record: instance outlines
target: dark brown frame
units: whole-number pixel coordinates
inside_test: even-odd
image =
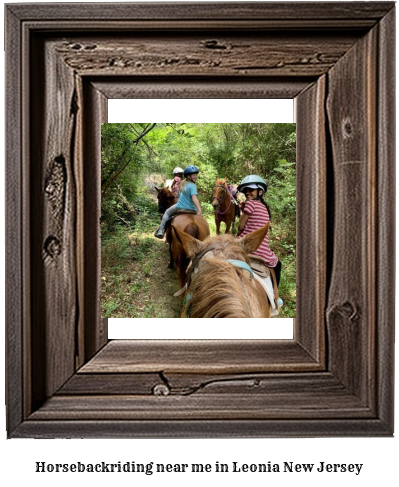
[[[394,66],[395,11],[393,2],[241,3],[179,4],[11,4],[6,6],[6,48],[7,192],[6,205],[7,299],[7,417],[9,437],[179,437],[256,436],[389,436],[393,434],[394,303],[394,167],[395,163]],[[99,294],[100,290],[99,215],[100,122],[105,121],[108,97],[228,98],[295,98],[297,114],[298,220],[298,310],[293,341],[107,341],[106,323],[100,319]]]

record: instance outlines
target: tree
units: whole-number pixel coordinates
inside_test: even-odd
[[[142,165],[142,155],[138,145],[140,141],[144,141],[144,137],[156,126],[156,122],[151,124],[102,124],[102,135],[101,139],[102,161],[101,184],[102,195],[104,195],[130,163],[136,166]]]

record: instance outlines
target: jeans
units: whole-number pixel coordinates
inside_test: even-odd
[[[167,209],[164,214],[161,221],[159,228],[159,229],[164,230],[165,228],[166,223],[173,215],[177,213],[178,209],[177,208],[177,204],[175,204]]]

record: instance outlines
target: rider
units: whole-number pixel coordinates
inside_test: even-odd
[[[263,178],[257,175],[249,175],[243,179],[238,187],[238,191],[244,193],[246,200],[242,214],[240,218],[238,229],[237,238],[241,238],[251,232],[260,228],[270,221],[270,210],[263,198],[267,190],[267,183]],[[277,286],[279,285],[282,264],[270,248],[269,243],[269,236],[267,234],[259,248],[253,254],[260,256],[265,260],[267,266],[273,268],[276,276]]]
[[[178,198],[179,186],[183,178],[184,169],[180,168],[181,167],[176,167],[173,171],[174,178],[171,187],[171,189],[175,197]]]
[[[162,239],[165,234],[165,226],[167,221],[179,210],[186,210],[195,211],[198,216],[202,215],[201,207],[198,198],[198,193],[195,182],[196,182],[198,176],[199,170],[195,165],[189,165],[184,170],[184,174],[185,180],[180,183],[179,188],[179,198],[177,203],[166,210],[163,216],[159,227],[153,235],[157,238]]]

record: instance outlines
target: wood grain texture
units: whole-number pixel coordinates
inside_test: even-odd
[[[381,422],[377,419],[368,419],[364,418],[355,420],[342,418],[330,419],[326,418],[320,419],[292,418],[280,420],[274,419],[221,420],[217,419],[208,421],[191,419],[144,420],[118,419],[114,418],[110,420],[63,420],[57,419],[49,420],[25,421],[15,433],[14,438],[113,438],[228,438],[259,438],[304,437],[308,438],[317,437],[380,437],[391,435],[390,429],[381,429]]]
[[[316,370],[320,368],[319,363],[302,347],[292,340],[217,340],[112,340],[89,362],[79,370],[83,373],[104,373],[117,372],[122,373],[153,372],[161,372],[165,374],[170,372],[207,373],[219,374],[237,372],[257,372],[277,370]]]
[[[378,62],[378,77],[379,95],[377,101],[378,118],[377,139],[378,143],[376,152],[377,162],[376,174],[377,182],[377,199],[378,217],[376,223],[376,248],[377,252],[376,267],[376,280],[379,284],[376,299],[377,306],[376,319],[378,326],[376,333],[377,344],[375,352],[377,357],[385,356],[386,360],[381,363],[377,372],[377,381],[378,393],[377,406],[381,419],[388,425],[392,425],[394,421],[394,375],[389,365],[394,363],[395,329],[395,307],[391,305],[395,300],[395,287],[383,284],[395,282],[395,262],[396,258],[395,231],[395,205],[396,201],[395,194],[395,145],[391,143],[396,138],[395,101],[395,44],[395,11],[391,10],[384,18],[379,25],[379,42],[381,47]]]
[[[339,2],[327,5],[275,3],[192,4],[182,12],[179,5],[88,5],[11,5],[6,8],[7,24],[6,37],[8,113],[18,128],[7,131],[7,306],[8,433],[10,437],[187,437],[287,436],[390,436],[393,432],[393,376],[394,270],[385,257],[394,251],[394,70],[392,63],[394,40],[394,3],[377,2]],[[99,231],[100,199],[97,185],[100,169],[100,123],[106,120],[106,102],[111,95],[141,97],[223,97],[230,98],[295,97],[298,122],[298,216],[300,243],[298,249],[299,310],[293,341],[215,342],[107,341],[106,323],[99,314]]]
[[[23,148],[20,143],[22,136],[22,123],[21,74],[22,68],[21,64],[13,63],[12,59],[18,57],[22,47],[22,37],[19,28],[19,21],[13,13],[5,10],[6,24],[5,48],[8,54],[5,65],[5,70],[9,75],[6,80],[6,87],[7,95],[5,106],[5,116],[10,126],[16,128],[7,136],[5,150],[7,163],[5,175],[7,182],[5,200],[6,222],[16,221],[22,223],[17,225],[7,225],[5,239],[5,274],[7,282],[6,291],[6,344],[7,354],[6,369],[7,373],[6,392],[8,405],[7,410],[7,423],[12,431],[21,423],[24,413],[24,375],[26,363],[21,362],[23,351],[24,332],[29,326],[26,312],[27,300],[27,289],[24,283],[27,278],[25,271],[29,271],[26,258],[27,247],[26,232],[27,219],[25,211],[27,202],[24,198],[24,183],[26,183],[26,166],[23,166]]]
[[[165,35],[158,35],[138,34],[118,37],[116,41],[106,37],[76,37],[64,42],[57,42],[55,48],[66,64],[83,75],[97,76],[118,75],[143,76],[147,75],[168,76],[191,76],[195,75],[249,77],[261,76],[278,77],[319,76],[331,68],[344,53],[356,42],[357,36],[351,33],[343,34],[339,37],[328,33],[310,36],[306,34],[286,35],[282,45],[280,35],[236,32],[232,36],[226,33],[179,35],[173,32]]]
[[[197,77],[193,78],[171,77],[164,78],[154,77],[127,76],[118,78],[96,77],[91,78],[93,87],[103,94],[106,99],[135,99],[160,98],[171,99],[220,98],[222,88],[224,98],[233,99],[242,99],[243,91],[248,99],[261,98],[280,99],[295,98],[311,84],[313,79],[293,78],[289,80],[285,78],[272,79],[265,77],[250,79],[240,79],[239,83],[234,79],[225,77],[214,80],[208,78],[204,79]]]
[[[370,367],[370,350],[374,350],[375,320],[375,261],[376,217],[375,198],[376,176],[375,172],[376,156],[375,152],[377,131],[376,118],[376,67],[375,63],[376,31],[372,29],[369,34],[360,40],[328,73],[329,85],[327,109],[332,151],[332,162],[334,211],[332,217],[333,253],[327,315],[328,339],[335,344],[330,353],[330,370],[335,372],[347,387],[367,403],[375,383],[374,371]]]
[[[121,3],[92,5],[85,3],[79,5],[69,4],[37,4],[34,9],[27,4],[7,6],[20,20],[70,20],[74,21],[87,19],[94,22],[104,20],[125,20],[129,19],[152,20],[156,19],[185,22],[193,19],[197,19],[208,22],[214,20],[239,20],[244,22],[257,21],[261,19],[268,19],[282,22],[290,20],[307,25],[308,22],[326,20],[330,22],[337,20],[340,24],[350,21],[362,25],[369,20],[375,23],[393,8],[393,2],[379,2],[375,4],[368,2],[358,2],[354,5],[349,2],[333,2],[317,4],[303,2],[301,6],[295,6],[286,2],[249,2],[243,3],[223,2],[222,4],[213,2],[204,2],[200,3],[186,3],[184,10],[179,4],[167,3],[144,4],[136,3],[125,4]]]
[[[76,374],[57,392],[57,396],[70,395],[121,395],[125,396],[172,395],[186,396],[194,394],[219,394],[236,395],[240,393],[253,394],[259,396],[274,396],[274,402],[279,395],[284,395],[289,391],[299,394],[305,390],[310,394],[314,391],[327,396],[346,394],[345,387],[329,373],[314,374],[309,372],[279,373],[268,372],[262,373],[205,374],[199,371],[195,373],[181,372],[175,372],[166,370],[158,373],[90,373],[80,372]],[[326,407],[329,399],[326,398]]]
[[[336,389],[330,393],[313,391],[307,392],[274,394],[258,394],[236,390],[232,392],[237,399],[232,402],[230,394],[196,394],[188,396],[179,396],[175,395],[154,397],[145,395],[132,397],[127,395],[73,396],[55,396],[48,400],[45,405],[30,416],[30,421],[53,420],[57,419],[64,420],[149,420],[155,418],[159,420],[184,420],[193,419],[206,421],[219,420],[239,420],[280,419],[301,418],[314,419],[314,409],[318,410],[317,419],[357,418],[358,419],[373,418],[372,411],[362,406],[357,398],[346,393],[339,394]]]
[[[297,286],[298,302],[294,336],[302,346],[312,354],[319,363],[326,364],[324,317],[326,302],[328,235],[327,237],[327,153],[325,131],[325,101],[327,94],[326,77],[322,76],[295,99],[297,131]],[[313,323],[320,324],[315,329]],[[303,193],[300,188],[306,188]]]
[[[84,192],[80,201],[83,205],[83,224],[81,238],[84,250],[84,284],[83,303],[84,309],[81,333],[84,341],[83,364],[108,341],[107,321],[101,319],[100,309],[101,269],[101,234],[100,229],[101,203],[101,123],[105,122],[107,118],[106,100],[103,94],[94,88],[91,83],[86,83],[83,88],[84,106],[82,115],[83,119],[83,128],[85,144],[81,163],[83,167],[83,179],[82,184]]]
[[[45,63],[41,63],[43,49],[41,40],[32,45],[37,61],[31,71],[32,87],[31,98],[32,114],[31,137],[31,160],[35,162],[31,170],[31,224],[33,237],[31,246],[32,258],[32,327],[31,338],[33,398],[31,403],[37,405],[62,385],[75,369],[75,329],[78,311],[76,297],[76,242],[75,227],[76,205],[76,189],[74,177],[74,149],[76,130],[76,98],[75,81],[72,73],[53,51],[49,51]],[[45,89],[42,79],[58,79]],[[52,111],[45,107],[58,107]]]
[[[119,394],[123,390],[125,395],[149,395],[153,394],[154,388],[162,384],[167,387],[162,377],[162,374],[150,374],[146,373],[142,374],[121,374],[117,373],[105,374],[84,374],[80,373],[74,375],[59,391],[59,395],[115,395]],[[163,392],[169,392],[165,389],[159,387],[154,391]]]

